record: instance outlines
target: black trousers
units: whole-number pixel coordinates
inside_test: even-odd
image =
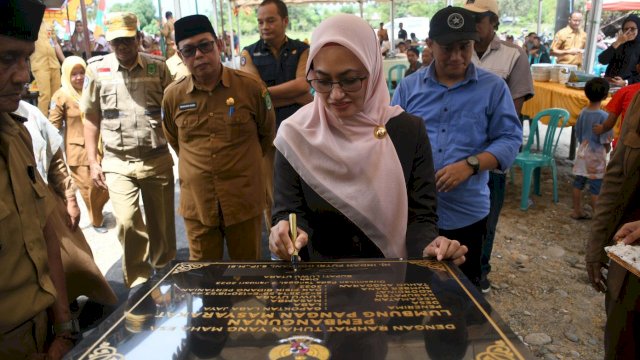
[[[439,234],[453,240],[458,240],[462,245],[466,245],[468,250],[465,263],[459,266],[461,270],[474,285],[478,286],[480,281],[481,273],[481,267],[482,245],[486,234],[487,222],[488,217],[485,217],[477,222],[462,228],[448,230],[440,229]]]

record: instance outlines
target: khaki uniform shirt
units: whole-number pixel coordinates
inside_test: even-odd
[[[35,43],[35,51],[30,57],[31,68],[34,70],[55,69],[61,69],[61,65],[56,55],[53,41],[57,41],[54,35],[51,39],[45,26],[44,21],[38,35],[38,39]]]
[[[48,308],[55,300],[56,292],[49,274],[47,250],[43,232],[47,219],[55,207],[54,195],[49,191],[36,169],[29,133],[24,126],[5,113],[0,113],[0,227],[4,235],[0,237],[0,307],[3,311],[0,317],[0,334],[8,332]]]
[[[102,137],[104,158],[101,163],[104,172],[113,172],[129,176],[130,171],[124,169],[133,162],[143,162],[150,165],[147,176],[166,171],[173,165],[161,125],[161,104],[164,90],[172,80],[163,58],[141,53],[132,69],[126,69],[120,65],[114,53],[96,57],[89,60],[84,88],[79,108],[85,114],[97,114],[100,118],[100,133]],[[135,165],[137,176],[141,176],[138,165]],[[161,169],[152,170],[159,165]]]
[[[554,49],[561,50],[566,50],[574,48],[585,49],[587,34],[581,29],[576,33],[568,26],[556,32],[551,48],[552,52]],[[557,57],[557,64],[573,64],[581,67],[582,63],[583,53],[573,55],[569,54],[562,55]]]
[[[498,36],[495,35],[489,47],[483,54],[482,58],[478,58],[477,53],[473,50],[472,60],[474,64],[499,76],[508,84],[512,99],[517,99],[522,97],[526,100],[530,99],[534,93],[533,82],[527,55],[522,48],[500,40]]]
[[[65,149],[66,161],[69,166],[89,166],[87,154],[84,145],[84,128],[78,103],[71,98],[64,90],[60,89],[52,96],[52,103],[49,115],[49,121],[61,132],[66,125],[64,133]]]
[[[174,27],[174,22],[176,22],[172,19],[167,21],[166,21],[164,25],[162,26],[161,33],[165,39],[169,39],[174,40],[174,34],[173,36],[175,25]]]
[[[223,67],[221,79],[212,92],[196,88],[191,75],[176,81],[167,89],[163,102],[163,124],[167,138],[179,157],[179,173],[181,189],[179,212],[184,218],[195,219],[208,226],[218,226],[221,214],[226,225],[232,225],[259,215],[265,207],[265,181],[262,174],[262,159],[264,154],[274,154],[270,150],[275,134],[275,116],[268,92],[253,75]],[[220,206],[222,214],[217,213]]]
[[[190,72],[177,53],[176,53],[166,60],[166,64],[172,77],[172,79],[176,80],[181,78],[190,74]]]
[[[613,237],[620,227],[627,222],[640,220],[640,98],[637,94],[629,106],[622,128],[616,149],[612,152],[610,161],[607,167],[602,186],[598,199],[598,204],[592,225],[591,236],[587,244],[586,263],[601,262],[606,263],[608,259],[605,252],[604,247],[614,244]],[[614,263],[609,268],[608,283],[608,292],[613,296],[612,301],[617,298],[622,287],[627,271]]]

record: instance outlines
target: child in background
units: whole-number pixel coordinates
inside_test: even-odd
[[[590,219],[590,215],[584,212],[581,205],[581,193],[588,182],[591,196],[591,207],[595,212],[595,206],[605,172],[607,154],[610,150],[610,144],[613,132],[609,131],[601,135],[595,135],[591,129],[596,125],[602,124],[608,118],[608,113],[600,109],[601,103],[608,95],[609,83],[601,78],[594,78],[586,83],[584,92],[591,103],[580,112],[575,129],[576,136],[579,145],[573,171],[575,178],[573,186],[573,210],[571,217],[577,220]]]

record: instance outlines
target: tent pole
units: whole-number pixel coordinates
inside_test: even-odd
[[[174,0],[174,10],[176,19],[180,19],[182,17],[181,13],[181,9],[180,2],[179,0]]]
[[[167,53],[166,43],[165,38],[164,36],[160,36],[160,46],[162,54],[166,57]],[[158,6],[159,26],[161,30],[162,28],[162,13],[161,0],[158,0]]]
[[[213,19],[213,27],[218,35],[219,39],[220,38],[220,34],[218,34],[218,19],[217,6],[217,2],[216,0],[212,0],[213,9],[212,13]]]
[[[231,4],[230,0],[228,0],[227,3],[227,9],[229,25],[228,26],[230,33],[230,57],[232,61],[233,67],[234,69],[235,67],[234,54],[235,46],[234,35],[233,24],[233,20],[231,8]]]
[[[242,38],[240,25],[239,20],[239,16],[240,8],[235,5],[237,10],[235,17],[236,23],[237,32],[238,40],[238,46],[240,50],[241,37]],[[240,55],[239,53],[238,55]]]
[[[390,38],[390,45],[391,49],[390,53],[395,53],[395,30],[394,23],[395,13],[394,4],[394,0],[391,0],[391,6],[390,11],[391,15]]]
[[[83,21],[84,29],[83,33],[84,37],[85,48],[87,51],[85,55],[87,60],[88,59],[92,57],[92,51],[90,41],[90,34],[89,32],[87,18],[85,1],[84,0],[80,0],[81,11],[82,21]]]
[[[585,53],[583,59],[584,69],[587,73],[591,73],[594,68],[597,36],[599,32],[602,13],[602,0],[592,0],[592,8],[587,17],[587,37]]]
[[[542,13],[542,0],[539,0],[538,3],[538,7],[537,28],[536,32],[540,37],[541,33]]]

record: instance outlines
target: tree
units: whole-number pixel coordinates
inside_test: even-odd
[[[158,34],[160,29],[157,17],[156,17],[158,13],[153,0],[132,0],[127,3],[119,3],[114,5],[110,8],[110,12],[131,12],[137,15],[140,26],[140,29],[149,34]]]

